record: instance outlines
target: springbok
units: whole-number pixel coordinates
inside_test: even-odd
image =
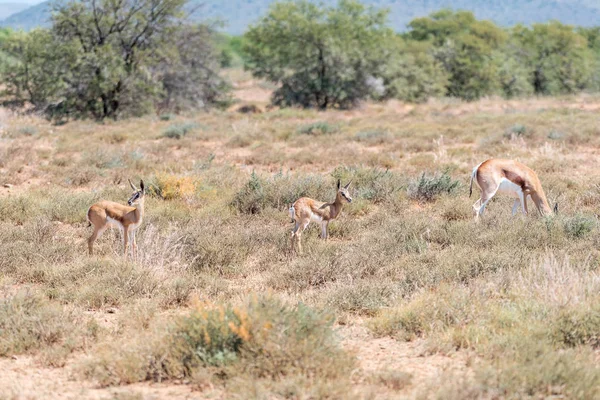
[[[516,198],[513,204],[512,211],[513,216],[517,213],[519,205],[521,205],[523,214],[527,215],[528,211],[527,204],[527,196],[531,198],[541,215],[548,215],[552,213],[541,184],[535,172],[528,167],[517,161],[502,159],[488,159],[474,168],[471,175],[469,196],[471,196],[473,187],[474,180],[481,189],[481,197],[473,206],[476,221],[484,212],[486,206],[498,191]],[[557,203],[554,208],[555,213],[558,209]]]
[[[141,225],[144,214],[144,198],[145,192],[143,179],[140,182],[140,189],[137,189],[130,179],[129,183],[134,192],[128,200],[128,206],[109,201],[101,201],[92,205],[87,212],[87,218],[89,226],[94,225],[94,230],[88,241],[89,255],[93,255],[93,245],[96,239],[101,236],[110,223],[120,228],[123,234],[124,256],[127,257],[128,244],[130,240],[132,244],[132,255],[135,259],[137,255],[137,248],[135,234],[137,228]]]
[[[328,238],[327,228],[330,221],[335,219],[340,213],[344,204],[352,202],[348,189],[352,181],[342,187],[339,179],[337,185],[337,193],[334,203],[325,203],[306,197],[302,197],[292,204],[289,209],[289,214],[296,227],[292,230],[291,240],[292,252],[294,249],[294,241],[297,240],[298,252],[302,254],[301,237],[302,233],[307,227],[311,221],[317,222],[321,224],[321,238],[326,239]]]

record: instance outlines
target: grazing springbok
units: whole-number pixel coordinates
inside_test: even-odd
[[[483,162],[473,169],[471,177],[469,194],[471,197],[474,180],[481,189],[481,197],[473,206],[476,221],[483,214],[488,203],[498,191],[516,198],[513,204],[512,211],[514,216],[517,212],[519,205],[521,205],[524,216],[528,214],[527,201],[527,196],[531,198],[541,215],[548,215],[552,213],[541,184],[535,172],[528,167],[517,161],[502,159],[490,159]],[[558,209],[557,203],[554,208],[555,213]]]
[[[143,179],[140,182],[140,189],[137,189],[129,179],[129,183],[134,192],[129,199],[126,206],[115,202],[107,201],[101,201],[92,205],[88,210],[87,215],[87,219],[91,225],[88,226],[94,225],[94,231],[88,240],[89,255],[93,255],[93,245],[96,239],[101,236],[110,223],[120,228],[123,234],[124,256],[127,257],[128,244],[131,240],[132,248],[132,254],[134,258],[137,256],[137,247],[136,243],[135,232],[142,222],[144,214],[144,198],[145,192]]]
[[[328,239],[328,234],[327,230],[329,222],[337,217],[340,213],[344,204],[353,202],[348,190],[351,181],[342,188],[340,180],[337,181],[337,193],[334,203],[325,203],[306,197],[302,197],[290,206],[289,211],[290,216],[295,225],[293,230],[291,239],[292,251],[294,250],[294,241],[297,240],[298,252],[302,254],[301,237],[302,233],[307,227],[311,221],[317,222],[321,224],[321,238]]]

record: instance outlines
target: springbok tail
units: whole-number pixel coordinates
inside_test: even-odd
[[[469,192],[469,196],[470,198],[472,194],[473,182],[475,178],[476,180],[478,170],[482,163],[480,163],[474,168],[471,175]]]
[[[291,219],[291,223],[294,223],[295,221],[295,208],[293,204],[291,204],[289,208],[289,214]]]
[[[91,227],[92,225],[92,224],[89,218],[89,213],[91,209],[91,207],[87,210],[86,215],[86,219],[88,223],[88,227]]]

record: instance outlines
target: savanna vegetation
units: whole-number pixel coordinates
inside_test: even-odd
[[[16,394],[29,373],[57,375],[53,380],[74,377],[65,390],[88,393],[141,393],[140,382],[163,382],[147,389],[160,396],[174,389],[183,397],[193,388],[198,396],[304,398],[438,397],[455,398],[563,396],[590,400],[599,396],[598,335],[598,204],[600,171],[596,155],[600,101],[593,96],[521,101],[437,102],[414,106],[392,102],[370,105],[359,112],[280,109],[254,115],[215,110],[201,114],[136,118],[116,123],[73,122],[58,127],[35,117],[3,113],[1,150],[0,239],[2,357],[0,361],[6,396]],[[489,156],[517,158],[537,171],[551,201],[559,201],[560,214],[549,218],[511,216],[512,199],[500,197],[491,203],[481,224],[474,223],[467,183],[474,165]],[[129,194],[128,179],[143,177],[149,187],[145,221],[137,235],[140,255],[138,261],[122,260],[118,232],[109,230],[97,243],[97,257],[86,256],[86,241],[91,232],[84,217],[88,206],[100,198],[125,201]],[[318,226],[305,232],[303,256],[290,252],[289,203],[303,194],[331,202],[337,179],[352,180],[351,192],[354,200],[330,226],[330,241],[318,240]],[[31,396],[54,393],[50,385],[39,384]],[[25,363],[17,373],[11,362]]]
[[[337,7],[314,6],[304,2],[279,3],[241,39],[217,35],[208,26],[184,24],[181,1],[155,0],[116,3],[102,0],[57,4],[51,29],[25,32],[0,31],[3,101],[10,107],[0,108],[0,398],[285,398],[289,399],[388,398],[560,398],[594,399],[600,397],[600,266],[598,208],[600,200],[599,122],[600,97],[592,92],[598,82],[598,29],[568,27],[558,23],[501,29],[466,12],[443,11],[411,22],[411,31],[399,36],[386,26],[385,12],[342,0]],[[473,166],[490,157],[518,159],[536,171],[552,204],[558,201],[560,213],[548,217],[511,215],[512,198],[496,197],[479,223],[474,222],[468,184]],[[110,228],[95,244],[95,257],[87,256],[87,207],[102,198],[124,203],[130,194],[128,179],[146,182],[146,215],[137,235],[138,259],[122,257],[119,230]],[[350,181],[353,200],[329,227],[329,241],[319,240],[319,227],[313,225],[303,234],[303,255],[291,251],[289,205],[301,195],[332,202],[337,180]],[[285,30],[293,20],[302,46]]]

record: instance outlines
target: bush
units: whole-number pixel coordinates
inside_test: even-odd
[[[562,140],[565,138],[565,134],[559,131],[555,130],[551,130],[548,134],[547,137],[548,139],[553,140]]]
[[[354,136],[354,140],[361,142],[367,143],[373,145],[380,145],[388,142],[392,140],[393,136],[389,132],[385,131],[375,130],[370,131],[363,131],[359,132]]]
[[[149,194],[157,196],[165,200],[182,199],[189,199],[195,194],[196,188],[196,183],[192,177],[175,175],[164,173],[160,173],[155,176],[154,180],[150,182],[149,189]]]
[[[61,307],[50,303],[40,296],[26,292],[20,292],[13,296],[0,298],[0,352],[0,356],[4,357],[14,354],[18,354],[56,345],[60,346],[78,329],[73,316]]]
[[[520,124],[516,124],[509,129],[505,132],[504,137],[510,139],[515,137],[519,138],[520,137],[524,137],[528,136],[528,132],[526,126]]]
[[[37,128],[32,126],[26,126],[18,129],[18,133],[21,135],[28,136],[33,136],[37,134],[38,132]]]
[[[378,203],[389,201],[395,198],[397,194],[407,186],[406,179],[398,173],[388,170],[384,170],[376,168],[354,167],[337,167],[332,174],[335,180],[340,179],[344,182],[353,181],[350,190],[355,198],[367,200]]]
[[[323,200],[320,201],[333,201],[335,197],[335,186],[333,183],[329,184],[321,177],[316,175],[304,175],[300,178],[293,179],[289,174],[277,173],[270,179],[263,179],[253,172],[248,182],[241,190],[237,192],[230,205],[240,212],[248,214],[259,214],[267,208],[274,208],[280,210],[286,209],[299,198],[305,196]]]
[[[101,384],[106,385],[147,380],[177,379],[193,377],[205,367],[219,366],[232,373],[221,374],[222,378],[243,374],[252,377],[276,380],[295,375],[319,380],[343,379],[353,366],[352,359],[345,354],[338,344],[332,328],[333,318],[301,304],[290,306],[270,297],[251,298],[238,308],[228,305],[216,305],[196,302],[188,315],[176,319],[167,332],[137,342],[134,353],[112,346],[106,353],[102,353],[86,366],[85,375],[99,379]]]
[[[570,236],[574,238],[582,238],[592,231],[596,225],[596,220],[590,217],[585,216],[581,215],[576,216],[567,218],[563,225],[565,233]]]
[[[160,114],[159,119],[162,121],[169,121],[174,119],[177,117],[173,114],[170,113]]]
[[[555,341],[570,347],[575,347],[581,345],[589,345],[596,348],[600,347],[600,307],[597,301],[592,304],[590,308],[584,309],[577,307],[566,309],[562,311],[553,325],[555,330],[552,335]]]
[[[453,194],[460,186],[460,182],[452,179],[450,175],[446,172],[431,176],[427,176],[424,172],[418,180],[411,183],[408,189],[408,195],[410,199],[426,202],[436,200],[441,194]]]
[[[326,122],[315,122],[298,128],[298,132],[301,134],[313,135],[317,135],[330,134],[338,132],[339,128],[330,124]]]
[[[171,125],[164,130],[162,134],[165,137],[177,139],[181,139],[190,132],[198,128],[200,126],[193,122],[187,122],[187,123]]]

